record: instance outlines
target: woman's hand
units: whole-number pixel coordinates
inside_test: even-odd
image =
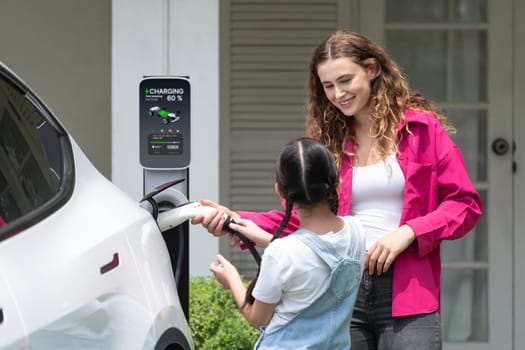
[[[198,215],[194,217],[190,222],[195,225],[200,223],[208,232],[217,237],[219,237],[227,234],[228,232],[224,231],[223,228],[226,218],[225,214],[236,220],[240,217],[228,208],[210,200],[201,200],[200,203],[201,205],[215,208],[215,210],[205,215]]]
[[[219,254],[217,257],[217,262],[212,262],[210,266],[210,270],[215,276],[217,280],[222,286],[225,289],[232,289],[232,285],[237,285],[241,279],[239,274],[236,268],[225,258]]]
[[[408,247],[416,238],[415,234],[411,227],[407,225],[403,225],[395,231],[389,233],[378,240],[371,246],[366,255],[364,267],[369,270],[369,275],[373,275],[376,270],[378,275],[382,275],[381,274],[388,271],[396,257]]]
[[[255,243],[258,246],[267,247],[271,241],[273,235],[266,231],[262,229],[251,220],[245,219],[237,219],[235,223],[230,223],[229,226],[231,229],[240,233],[247,237],[250,241]]]

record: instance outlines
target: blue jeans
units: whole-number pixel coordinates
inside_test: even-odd
[[[351,350],[437,350],[442,349],[441,324],[439,312],[401,317],[392,317],[392,268],[387,273],[380,276],[375,275],[369,276],[368,271],[364,271],[352,317],[351,326]]]

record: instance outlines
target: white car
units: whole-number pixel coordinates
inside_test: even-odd
[[[157,224],[152,215],[101,175],[88,160],[75,142],[40,99],[12,72],[0,62],[0,349],[153,349],[157,350],[194,349],[188,324],[178,296],[175,279],[167,247]]]

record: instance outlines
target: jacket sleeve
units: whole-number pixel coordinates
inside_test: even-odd
[[[460,238],[473,229],[482,213],[482,204],[481,197],[475,189],[468,175],[460,150],[450,139],[444,130],[440,126],[436,132],[436,148],[437,160],[435,168],[435,179],[429,179],[437,185],[436,200],[430,202],[424,212],[419,215],[411,215],[412,219],[405,222],[413,229],[416,235],[419,256],[423,256],[433,251],[444,240],[451,240]],[[434,183],[428,183],[427,186],[434,187]]]
[[[241,218],[251,220],[264,230],[272,233],[276,231],[280,224],[284,216],[284,212],[277,210],[271,210],[273,211],[263,212],[237,211]],[[284,230],[281,236],[282,237],[286,236],[295,231],[299,228],[299,221],[297,216],[294,211],[291,216],[289,222],[287,226]]]

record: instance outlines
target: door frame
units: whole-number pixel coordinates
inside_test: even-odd
[[[488,0],[489,29],[488,36],[488,99],[489,103],[488,126],[488,179],[489,183],[488,194],[489,202],[484,204],[484,215],[488,215],[489,259],[488,297],[489,321],[489,342],[501,349],[513,349],[514,344],[513,335],[513,311],[513,253],[509,254],[513,249],[513,202],[512,151],[500,157],[496,155],[491,150],[492,143],[496,138],[501,137],[511,141],[513,136],[513,67],[512,63],[513,41],[506,39],[513,36],[513,0]],[[511,210],[500,210],[510,206]]]
[[[523,1],[515,0],[513,4],[514,5],[513,32],[514,54],[513,74],[514,78],[514,124],[513,126],[516,149],[514,153],[514,159],[516,166],[516,171],[514,175],[514,239],[513,252],[514,262],[513,266],[514,292],[513,304],[514,316],[514,343],[516,348],[519,344],[525,344],[525,310],[525,302],[522,297],[525,295],[525,279],[523,271],[520,267],[524,266],[523,257],[523,252],[525,249],[525,216],[521,214],[525,212],[525,152],[522,146],[525,142],[525,136],[523,132],[525,129],[525,64],[525,44],[523,40],[525,33],[525,24],[522,18],[525,13],[525,4]]]
[[[517,179],[525,176],[518,173],[512,178],[512,151],[500,157],[491,151],[492,141],[500,136],[510,141],[514,138],[519,145],[518,136],[525,143],[525,139],[517,130],[525,130],[525,121],[523,117],[519,119],[519,110],[525,118],[525,67],[518,64],[525,60],[525,45],[517,46],[520,37],[519,33],[525,33],[525,24],[519,20],[519,13],[525,13],[525,5],[516,0],[487,0],[488,6],[488,102],[487,162],[488,182],[476,185],[480,190],[486,189],[488,199],[483,208],[484,213],[487,217],[487,225],[489,244],[488,295],[489,331],[488,342],[478,343],[444,343],[444,349],[448,350],[485,349],[490,350],[495,344],[500,350],[513,349],[514,344],[525,344],[525,332],[520,332],[525,326],[525,304],[522,299],[513,296],[525,295],[525,279],[519,275],[523,271],[511,268],[515,266],[523,266],[523,262],[518,258],[525,247],[525,234],[514,238],[514,227],[525,227],[525,215],[514,215],[513,207],[516,213],[525,213],[525,204],[520,200],[525,192],[525,178]],[[381,44],[384,44],[384,0],[360,0],[360,25],[359,30]],[[518,161],[517,157],[525,158],[524,154],[516,151],[515,157],[517,164],[525,164],[525,160]],[[513,68],[513,59],[517,66]],[[500,210],[508,207],[512,210]],[[519,91],[523,92],[518,96]]]

